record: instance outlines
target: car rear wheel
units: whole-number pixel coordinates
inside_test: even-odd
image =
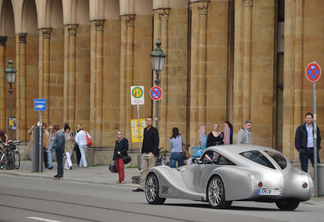
[[[230,207],[232,203],[232,201],[226,201],[225,198],[225,189],[224,184],[222,180],[219,176],[213,176],[210,180],[208,184],[207,192],[207,196],[209,204],[212,208],[221,209]]]
[[[166,198],[160,198],[159,195],[159,182],[157,177],[156,174],[152,173],[147,176],[145,186],[145,196],[148,203],[153,204],[162,204],[165,202]]]
[[[277,207],[281,210],[284,210],[289,211],[294,210],[299,206],[300,202],[300,201],[292,199],[283,199],[285,200],[280,200],[276,202]]]

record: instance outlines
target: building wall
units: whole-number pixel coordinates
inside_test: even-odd
[[[318,10],[324,6],[324,2],[320,0],[308,1],[285,0],[285,18],[284,51],[277,63],[277,19],[278,1],[250,0],[177,1],[165,0],[154,1],[148,0],[102,0],[90,1],[86,0],[64,1],[54,4],[52,12],[47,0],[24,1],[16,0],[0,2],[2,10],[0,25],[1,36],[7,36],[6,47],[1,46],[1,68],[5,69],[10,56],[17,71],[17,80],[14,86],[13,112],[18,122],[17,131],[13,138],[28,140],[27,130],[38,121],[39,113],[34,111],[33,99],[41,97],[48,99],[48,111],[43,113],[47,125],[70,123],[72,129],[76,130],[76,124],[82,123],[94,138],[94,147],[103,148],[113,148],[116,132],[120,128],[126,137],[130,138],[130,119],[137,119],[137,107],[130,104],[130,86],[136,85],[145,87],[145,105],[140,106],[140,119],[150,115],[155,119],[155,104],[148,95],[157,75],[152,70],[149,56],[155,47],[155,42],[160,39],[162,48],[167,55],[165,66],[160,74],[161,85],[164,95],[159,104],[159,117],[160,147],[164,146],[170,151],[169,140],[173,127],[178,127],[186,142],[194,146],[199,142],[199,125],[206,125],[206,134],[212,131],[213,124],[218,122],[222,129],[224,121],[231,120],[234,126],[234,143],[238,130],[243,127],[244,120],[252,120],[254,144],[277,147],[276,141],[282,142],[282,152],[294,161],[299,161],[298,154],[294,148],[294,136],[296,128],[304,121],[304,114],[308,111],[312,111],[312,84],[307,81],[304,74],[305,66],[312,61],[324,64],[324,30],[319,28],[324,22],[324,16]],[[324,84],[321,78],[317,84],[317,124],[322,129],[324,120]],[[7,124],[9,96],[7,92],[1,99],[1,127],[5,129]],[[283,81],[282,98],[278,103],[277,80]],[[282,133],[277,133],[277,118],[282,119]],[[2,77],[1,82],[1,92],[9,90]],[[19,37],[21,33],[27,33],[25,44]],[[130,143],[131,149],[137,150],[137,144]],[[14,24],[14,28],[9,28],[7,24]]]

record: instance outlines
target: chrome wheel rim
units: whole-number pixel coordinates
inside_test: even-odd
[[[156,198],[158,189],[158,181],[156,177],[152,175],[151,175],[147,178],[145,190],[146,197],[149,202],[153,202]]]
[[[220,204],[223,194],[223,186],[221,180],[219,178],[215,178],[210,182],[208,190],[208,195],[209,201],[211,205],[216,206]]]

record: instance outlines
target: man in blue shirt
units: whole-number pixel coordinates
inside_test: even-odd
[[[309,112],[305,114],[305,123],[299,126],[296,131],[295,138],[295,146],[299,153],[300,160],[301,164],[301,169],[306,172],[308,171],[308,159],[310,159],[313,167],[314,167],[314,133],[313,114]],[[320,153],[318,153],[321,148],[321,140],[320,131],[318,127],[317,128],[317,163],[320,163],[319,154]]]
[[[57,165],[57,175],[53,176],[56,178],[60,178],[63,177],[63,156],[65,148],[65,136],[63,132],[61,131],[60,130],[58,125],[54,125],[53,128],[54,128],[55,136],[54,143],[52,148],[54,149],[56,153]]]

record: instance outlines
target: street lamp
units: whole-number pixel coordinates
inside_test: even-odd
[[[12,83],[16,82],[15,81],[16,73],[17,72],[12,65],[13,62],[12,61],[10,57],[8,64],[9,63],[8,67],[5,70],[5,74],[7,82],[8,83],[10,84],[10,90],[9,88],[10,98],[10,122],[12,119],[12,91],[13,93],[12,87]],[[12,140],[12,121],[9,125],[9,129],[10,133],[9,139]]]
[[[159,76],[159,71],[162,71],[163,69],[164,64],[166,55],[160,47],[161,43],[158,38],[158,40],[156,43],[156,47],[150,56],[151,56],[151,60],[152,66],[153,71],[156,71],[156,79],[154,82],[158,87],[160,83]],[[156,100],[156,127],[158,130],[158,100]]]

